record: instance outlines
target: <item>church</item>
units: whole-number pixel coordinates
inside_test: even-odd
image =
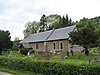
[[[73,45],[73,48],[72,46],[68,41],[69,37],[70,39],[69,34],[71,32],[77,30],[76,25],[74,25],[72,26],[67,27],[51,30],[43,32],[36,33],[27,35],[20,43],[22,44],[24,48],[31,48],[36,52],[45,52],[47,50],[49,52],[59,52],[64,51],[62,52],[70,51],[72,47],[73,51],[79,51],[83,49],[83,48],[77,45]]]

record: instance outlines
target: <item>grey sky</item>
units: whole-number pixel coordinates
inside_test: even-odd
[[[43,14],[47,15],[54,14],[58,14],[62,16],[68,14],[72,19],[73,20],[75,21],[84,18],[82,17],[92,18],[98,16],[100,16],[100,9],[99,11],[100,5],[100,0],[0,0],[0,29],[5,30],[9,30],[11,34],[12,39],[13,41],[15,37],[20,37],[18,38],[23,39],[23,30],[25,29],[24,26],[25,28],[25,23],[27,23],[29,21],[39,21],[39,20],[42,15]]]

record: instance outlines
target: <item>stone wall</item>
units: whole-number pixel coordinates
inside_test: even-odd
[[[66,52],[67,50],[70,51],[71,49],[70,50],[71,45],[69,44],[67,40],[58,40],[56,41],[51,41],[47,42],[35,43],[30,43],[32,44],[27,43],[23,43],[24,48],[32,48],[34,51],[38,52],[39,51],[43,51],[44,52],[46,48],[47,45],[47,48],[48,52],[62,51]],[[73,49],[76,51],[76,47],[78,49],[77,47],[79,46],[75,46]],[[62,44],[62,50],[61,47],[61,42]],[[54,43],[55,45],[55,50],[54,47]],[[38,48],[36,48],[37,45]]]
[[[48,51],[54,52],[57,51],[63,51],[61,50],[66,51],[68,50],[68,41],[66,40],[58,40],[60,41],[55,41],[47,42]],[[61,42],[62,44],[62,50],[61,47]],[[55,43],[55,47],[54,49],[54,45]]]

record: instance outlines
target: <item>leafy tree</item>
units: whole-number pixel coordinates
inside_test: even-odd
[[[88,57],[89,53],[88,49],[93,47],[97,47],[98,45],[99,36],[97,32],[95,32],[95,27],[94,26],[90,24],[90,21],[85,27],[78,29],[78,31],[71,32],[69,35],[71,39],[70,41],[72,44],[76,44],[84,47],[85,51],[85,53]]]
[[[15,41],[14,39],[12,49],[15,50],[19,50],[20,42],[19,38],[17,37],[15,37]]]
[[[11,39],[10,32],[8,31],[0,30],[0,55],[2,52],[2,50],[11,48],[13,44],[11,40],[9,39]]]
[[[56,29],[61,27],[61,16],[57,14],[52,14],[47,16],[46,15],[47,24],[49,25],[49,29],[51,29],[55,28]]]
[[[90,22],[90,20],[89,19],[84,17],[83,19],[80,19],[80,21],[75,23],[75,25],[76,25],[80,28],[86,26],[88,21]]]
[[[25,25],[25,29],[26,27],[25,31],[27,32],[34,33],[38,32],[39,28],[39,22],[35,21],[31,22],[27,22]]]

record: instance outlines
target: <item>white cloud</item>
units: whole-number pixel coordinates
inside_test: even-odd
[[[100,9],[99,11],[100,4],[100,0],[0,0],[1,4],[5,7],[3,8],[0,7],[0,9],[3,11],[0,11],[0,29],[7,30],[9,30],[11,32],[12,40],[13,40],[15,36],[20,38],[21,40],[23,37],[23,33],[22,33],[24,29],[25,23],[29,21],[33,21],[35,20],[39,21],[39,20],[43,13],[44,14],[48,15],[53,14],[59,14],[63,16],[64,15],[68,14],[72,19],[73,21],[78,20],[84,17],[88,17],[89,18],[97,16],[100,16]]]

